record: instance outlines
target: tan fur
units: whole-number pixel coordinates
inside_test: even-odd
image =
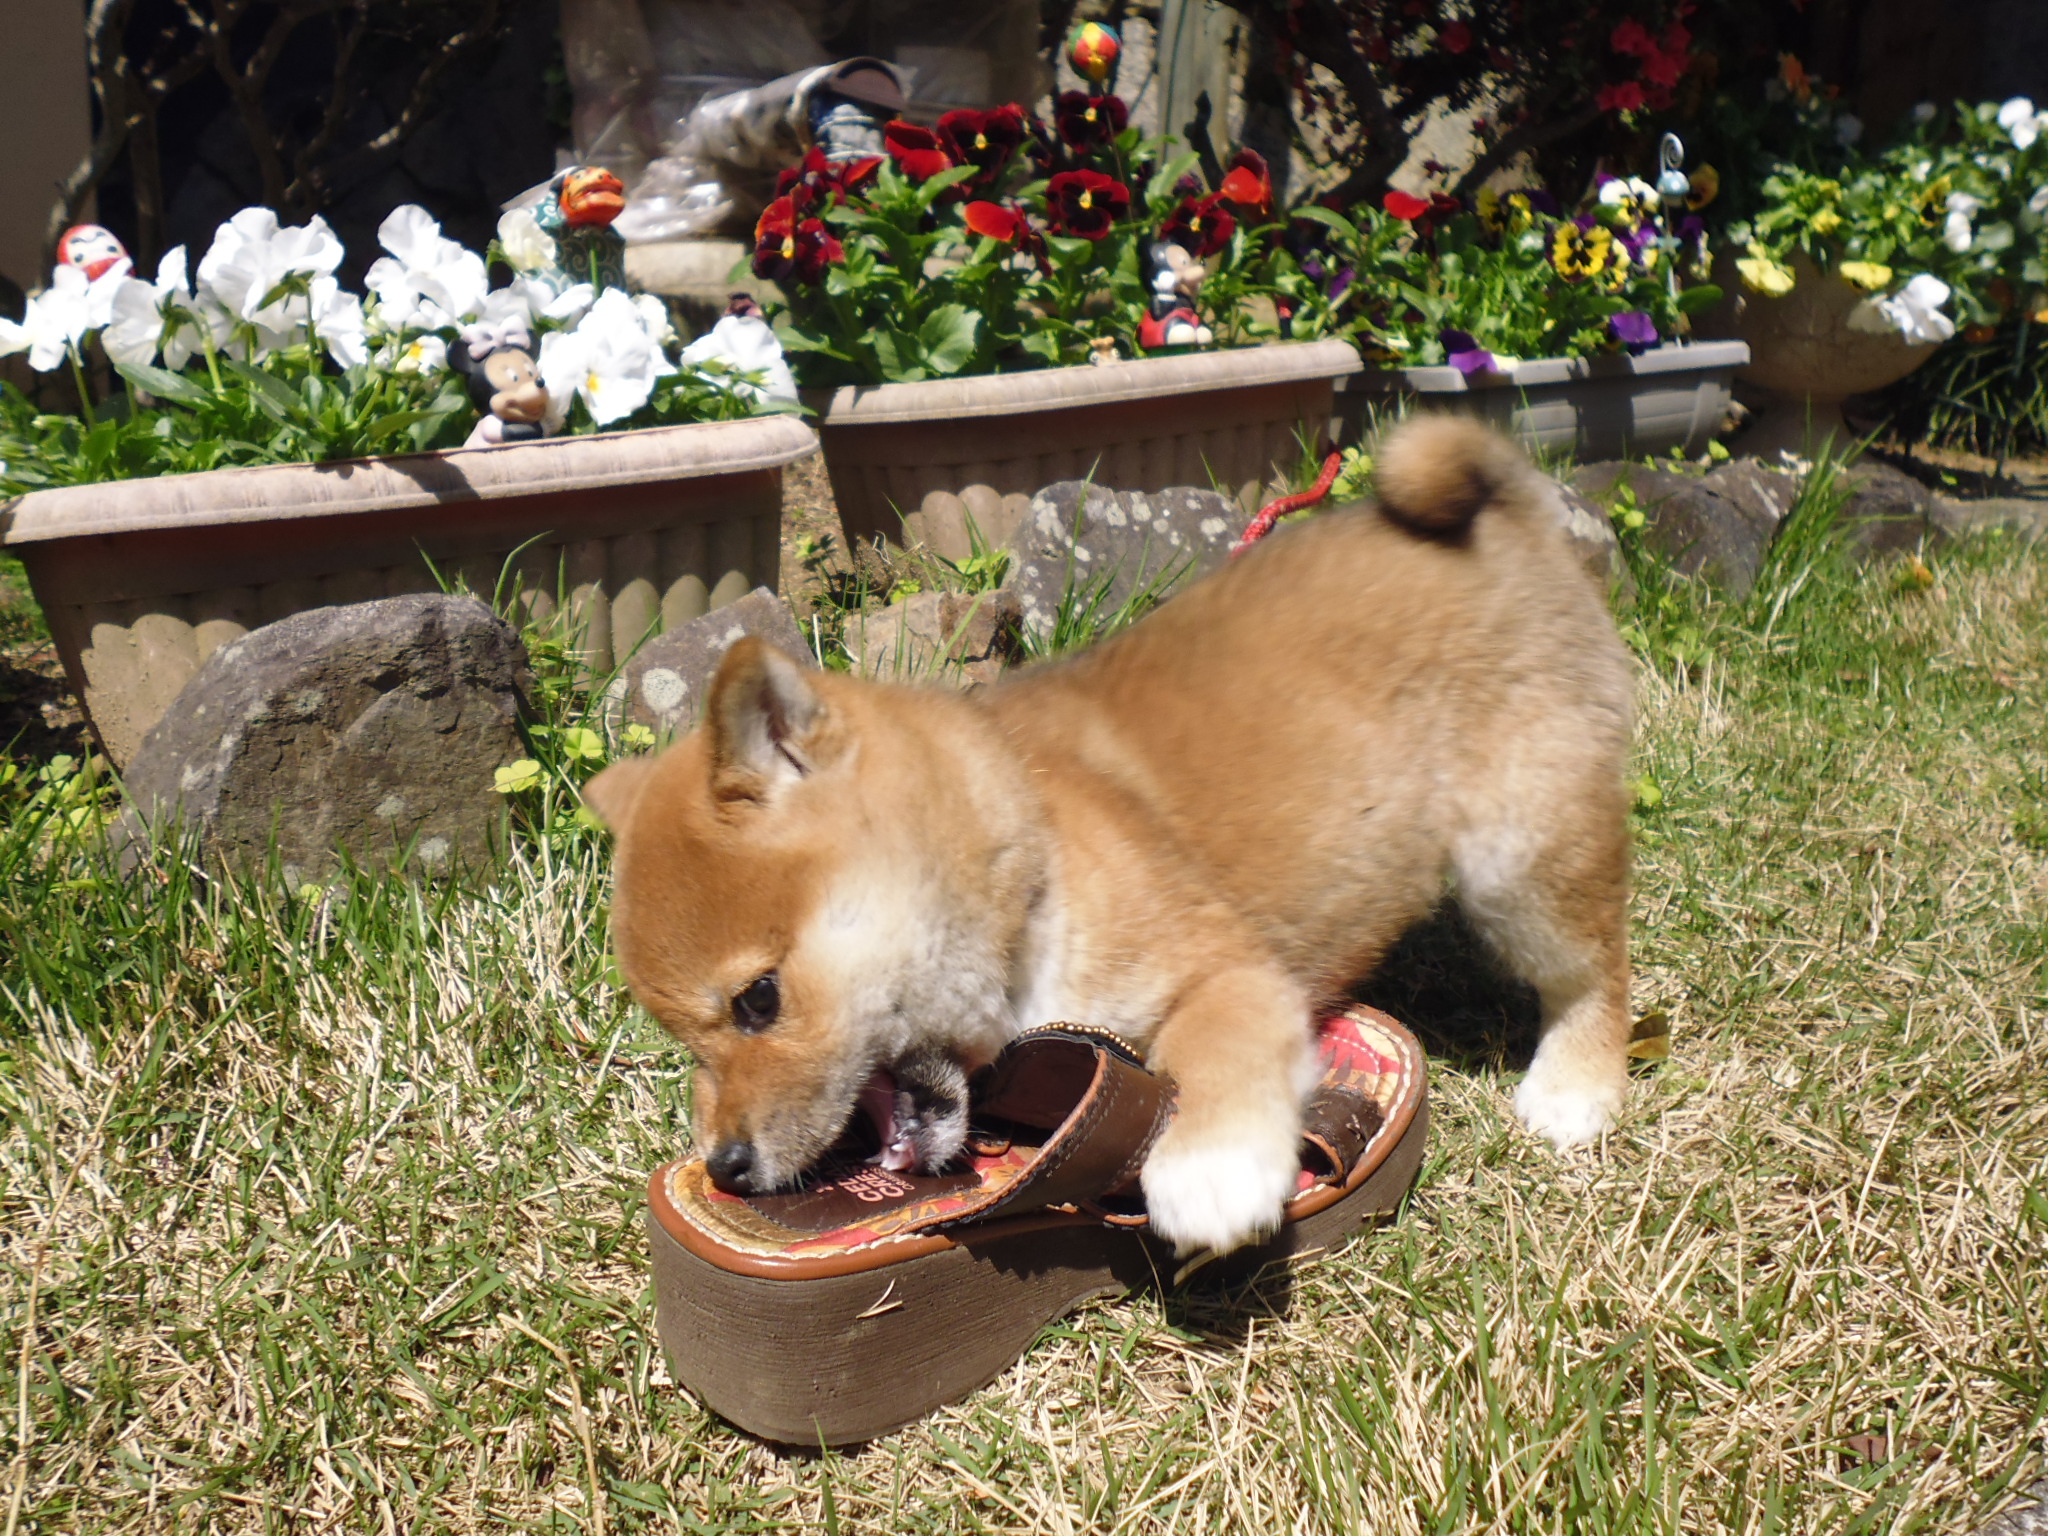
[[[1389,437],[1379,471],[1387,508],[1341,510],[1279,533],[1115,640],[970,698],[803,672],[755,641],[734,646],[718,676],[707,727],[654,761],[609,769],[589,793],[620,838],[613,933],[635,994],[697,1054],[700,1142],[749,1146],[765,1181],[792,1179],[840,1132],[869,1073],[885,1065],[935,1083],[985,1062],[1017,1029],[1066,1018],[1121,1030],[1179,1083],[1180,1111],[1143,1173],[1155,1223],[1182,1246],[1233,1246],[1271,1224],[1292,1184],[1300,1095],[1312,1077],[1311,1008],[1341,995],[1451,883],[1469,916],[1543,999],[1546,1031],[1516,1108],[1560,1145],[1598,1136],[1625,1094],[1628,668],[1599,592],[1577,566],[1520,453],[1475,424],[1420,417]],[[782,1015],[758,1035],[734,1029],[731,998],[771,969],[781,979]]]

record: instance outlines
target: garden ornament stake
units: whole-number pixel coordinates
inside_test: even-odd
[[[1684,144],[1676,134],[1667,132],[1662,138],[1659,148],[1660,173],[1655,184],[1664,209],[1663,231],[1657,242],[1665,253],[1665,278],[1674,299],[1678,291],[1677,258],[1680,242],[1676,232],[1692,191],[1692,181],[1683,170]]]

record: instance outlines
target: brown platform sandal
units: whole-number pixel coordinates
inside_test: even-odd
[[[715,1189],[700,1159],[669,1163],[653,1174],[648,1202],[660,1334],[679,1380],[731,1423],[769,1440],[805,1445],[858,1443],[899,1427],[984,1385],[1020,1356],[1046,1324],[1088,1298],[1170,1283],[1178,1269],[1171,1248],[1147,1231],[1136,1176],[1155,1137],[1172,1116],[1171,1090],[1117,1037],[1087,1028],[1055,1025],[1020,1036],[976,1084],[974,1127],[960,1172],[920,1176],[847,1160],[826,1167],[798,1192],[740,1198]],[[1424,1059],[1415,1038],[1384,1013],[1358,1006],[1320,1025],[1325,1077],[1306,1108],[1300,1185],[1274,1238],[1225,1260],[1238,1273],[1337,1242],[1397,1208],[1421,1164],[1427,1124]]]

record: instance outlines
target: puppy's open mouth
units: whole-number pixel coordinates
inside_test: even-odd
[[[951,1062],[937,1063],[920,1057],[875,1068],[859,1092],[850,1120],[833,1151],[833,1160],[853,1160],[894,1172],[917,1171],[935,1172],[953,1160],[960,1148],[966,1133],[966,1074]]]
[[[879,1147],[865,1160],[889,1171],[907,1171],[917,1167],[921,1159],[917,1136],[922,1124],[914,1094],[899,1086],[893,1073],[886,1068],[877,1068],[859,1094],[857,1105]]]

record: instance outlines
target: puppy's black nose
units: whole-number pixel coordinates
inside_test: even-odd
[[[755,1160],[755,1150],[749,1141],[728,1140],[717,1146],[705,1162],[713,1182],[722,1190],[731,1194],[744,1194],[752,1192],[751,1174]]]

